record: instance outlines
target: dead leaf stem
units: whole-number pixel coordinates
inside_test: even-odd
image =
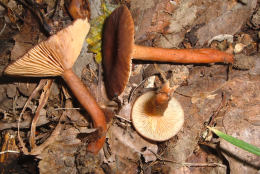
[[[40,97],[39,104],[39,106],[37,108],[36,113],[33,119],[31,126],[30,141],[30,145],[32,149],[35,148],[36,144],[35,143],[35,134],[37,123],[39,119],[40,115],[40,112],[42,109],[46,104],[51,91],[50,89],[53,82],[53,79],[48,79],[46,83],[44,87],[43,86],[43,91]]]
[[[21,119],[23,115],[23,114],[31,100],[32,100],[32,98],[36,96],[37,92],[44,86],[47,81],[47,79],[44,79],[40,80],[40,81],[38,85],[34,90],[26,102],[23,108],[23,109],[20,114],[18,121],[18,139],[21,145],[23,153],[25,154],[29,154],[29,152],[24,143],[20,135],[20,125]]]

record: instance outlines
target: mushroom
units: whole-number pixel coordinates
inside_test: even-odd
[[[90,6],[88,1],[82,0],[71,0],[69,6],[68,5],[68,10],[70,14],[73,18],[74,19],[83,18],[88,17],[86,18],[90,19],[90,10],[89,6]]]
[[[154,102],[157,95],[155,91],[149,91],[137,98],[133,105],[132,110],[131,116],[132,122],[137,132],[147,139],[154,141],[165,141],[169,139],[178,133],[178,131],[182,128],[184,121],[184,113],[182,108],[179,102],[175,98],[171,98],[167,104],[167,105],[162,104],[155,107]]]
[[[211,63],[218,62],[233,63],[233,55],[218,50],[206,48],[200,49],[173,49],[157,48],[142,46],[134,44],[134,23],[130,12],[127,7],[123,5],[118,8],[112,12],[105,22],[103,37],[103,46],[102,50],[105,79],[104,78],[108,97],[112,99],[122,93],[128,81],[130,75],[131,67],[131,59],[147,60],[152,61],[168,62],[189,63]]]
[[[89,143],[88,149],[90,152],[97,153],[102,147],[105,141],[105,133],[107,129],[105,117],[104,113],[102,111],[92,95],[90,93],[87,88],[75,74],[72,70],[73,65],[79,55],[86,36],[89,30],[90,26],[87,18],[83,19],[78,19],[71,25],[65,28],[49,38],[47,40],[40,43],[31,49],[23,56],[14,62],[7,66],[4,72],[6,75],[19,76],[36,77],[40,77],[61,76],[65,81],[70,88],[72,92],[78,100],[81,105],[86,109],[92,119],[94,123],[94,127],[99,128],[101,133],[100,138],[95,142]]]

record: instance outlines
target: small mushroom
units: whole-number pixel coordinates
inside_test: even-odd
[[[167,104],[167,105],[162,104],[155,107],[155,102],[157,94],[153,91],[149,91],[137,98],[132,108],[131,119],[136,131],[146,138],[153,141],[165,141],[171,138],[178,133],[178,131],[182,128],[184,121],[184,113],[182,108],[179,102],[175,98],[171,98]]]
[[[74,20],[79,18],[83,18],[88,17],[86,18],[90,19],[90,10],[89,6],[90,6],[88,1],[84,0],[71,0],[69,6],[68,5],[68,10],[70,14],[73,18]]]
[[[72,70],[73,65],[79,55],[86,36],[89,30],[90,26],[87,18],[83,19],[78,19],[71,25],[65,28],[49,38],[47,40],[40,43],[33,48],[29,50],[26,54],[14,62],[7,66],[4,72],[6,75],[19,76],[36,77],[40,77],[61,76],[65,81],[81,105],[87,110],[91,117],[94,123],[94,127],[101,129],[101,137],[95,142],[89,143],[88,149],[90,152],[97,153],[102,147],[105,141],[105,133],[107,129],[106,123],[105,116],[103,112],[98,105],[94,98],[90,93],[86,87],[81,81],[74,73]]]
[[[131,58],[142,60],[166,62],[191,63],[209,63],[220,62],[233,63],[233,55],[218,50],[206,48],[200,49],[175,49],[155,48],[151,47],[141,46],[134,44],[134,23],[130,12],[127,7],[123,5],[118,8],[112,12],[105,22],[103,37],[103,46],[102,50],[105,79],[104,78],[108,97],[112,99],[122,93],[128,81],[130,75],[131,69]]]

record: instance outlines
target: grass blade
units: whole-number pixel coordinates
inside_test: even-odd
[[[256,155],[260,156],[260,148],[257,147],[243,141],[239,139],[235,138],[220,131],[214,128],[210,127],[208,127],[208,128],[221,138],[222,138],[232,144],[247,151]]]

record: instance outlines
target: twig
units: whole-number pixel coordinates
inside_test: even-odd
[[[67,114],[67,111],[64,111],[60,118],[59,122],[48,139],[43,143],[41,145],[37,146],[33,149],[32,150],[30,153],[30,155],[37,155],[41,154],[42,151],[48,146],[54,142],[62,129],[63,124],[62,123],[62,122]]]
[[[57,12],[60,2],[60,0],[57,0],[53,9],[51,9],[48,13],[44,14],[44,17],[48,17],[49,15],[49,18],[53,18],[54,17],[56,12]]]
[[[0,0],[0,5],[4,7],[6,10],[10,10],[16,17],[25,23],[29,25],[31,25],[31,23],[30,23],[24,19],[18,14],[6,5],[2,2]]]
[[[4,23],[4,25],[0,32],[0,37],[2,35],[6,27],[6,23]]]
[[[118,118],[126,121],[130,123],[132,122],[132,121],[125,118],[119,115],[115,114],[114,116]]]
[[[17,122],[10,123],[6,122],[1,122],[0,120],[0,131],[3,130],[7,129],[18,128],[18,126]],[[31,118],[30,116],[26,117],[21,123],[20,121],[19,127],[20,129],[29,128],[30,128],[32,119]],[[40,119],[40,120],[37,124],[37,126],[41,126],[46,124],[50,122],[46,119]]]
[[[48,35],[52,35],[53,34],[51,28],[46,21],[44,16],[40,10],[39,9],[35,9],[34,5],[35,6],[33,3],[33,8],[25,2],[22,0],[16,0],[18,1],[25,7],[29,9],[40,21],[40,23],[44,29],[47,33]]]
[[[56,108],[53,110],[81,110],[81,108]]]
[[[216,110],[216,112],[215,110],[210,118],[209,123],[208,121],[208,126],[212,127],[214,123],[215,122],[213,122],[215,118],[219,113],[222,108],[226,105],[226,96],[224,92],[222,94],[222,99],[220,104]]]
[[[41,88],[42,90],[43,85],[46,83],[47,79],[42,79],[39,83],[37,87],[34,90],[26,102],[21,113],[20,114],[18,121],[18,139],[22,147],[22,149],[23,153],[27,155],[28,153],[29,155],[29,152],[24,143],[20,135],[20,124],[22,116],[27,107],[29,103],[32,99],[37,93]]]
[[[180,92],[175,91],[176,94],[180,95],[185,97],[192,98],[193,96],[188,95],[180,93]]]
[[[19,151],[9,150],[5,151],[0,152],[0,156],[1,154],[10,153],[21,153]]]
[[[147,149],[155,155],[158,160],[164,162],[168,162],[177,164],[187,167],[214,167],[218,166],[219,167],[226,168],[226,166],[222,164],[218,163],[191,163],[183,162],[179,162],[164,158],[152,151],[153,150]]]
[[[163,79],[164,83],[167,81],[168,81],[166,77],[165,72],[164,72],[160,69],[156,63],[154,63],[154,66],[155,68],[160,74]]]
[[[129,98],[128,103],[131,102],[132,98],[133,95],[138,88],[150,77],[151,76],[147,77],[138,84],[129,95]]]
[[[39,106],[37,108],[36,113],[33,119],[31,126],[30,141],[30,145],[32,149],[36,146],[35,141],[35,136],[36,126],[40,116],[40,112],[45,105],[46,105],[48,98],[50,94],[50,88],[52,84],[53,80],[54,79],[49,79],[46,83],[44,87],[42,88],[44,89],[40,97]]]
[[[62,122],[64,121],[65,117],[66,116],[68,111],[64,111],[60,118],[58,123],[57,125],[50,136],[44,143],[40,145],[35,147],[30,153],[30,155],[38,155],[48,146],[54,142],[62,129],[62,124],[63,126]],[[67,107],[68,103],[66,100],[66,105]]]

